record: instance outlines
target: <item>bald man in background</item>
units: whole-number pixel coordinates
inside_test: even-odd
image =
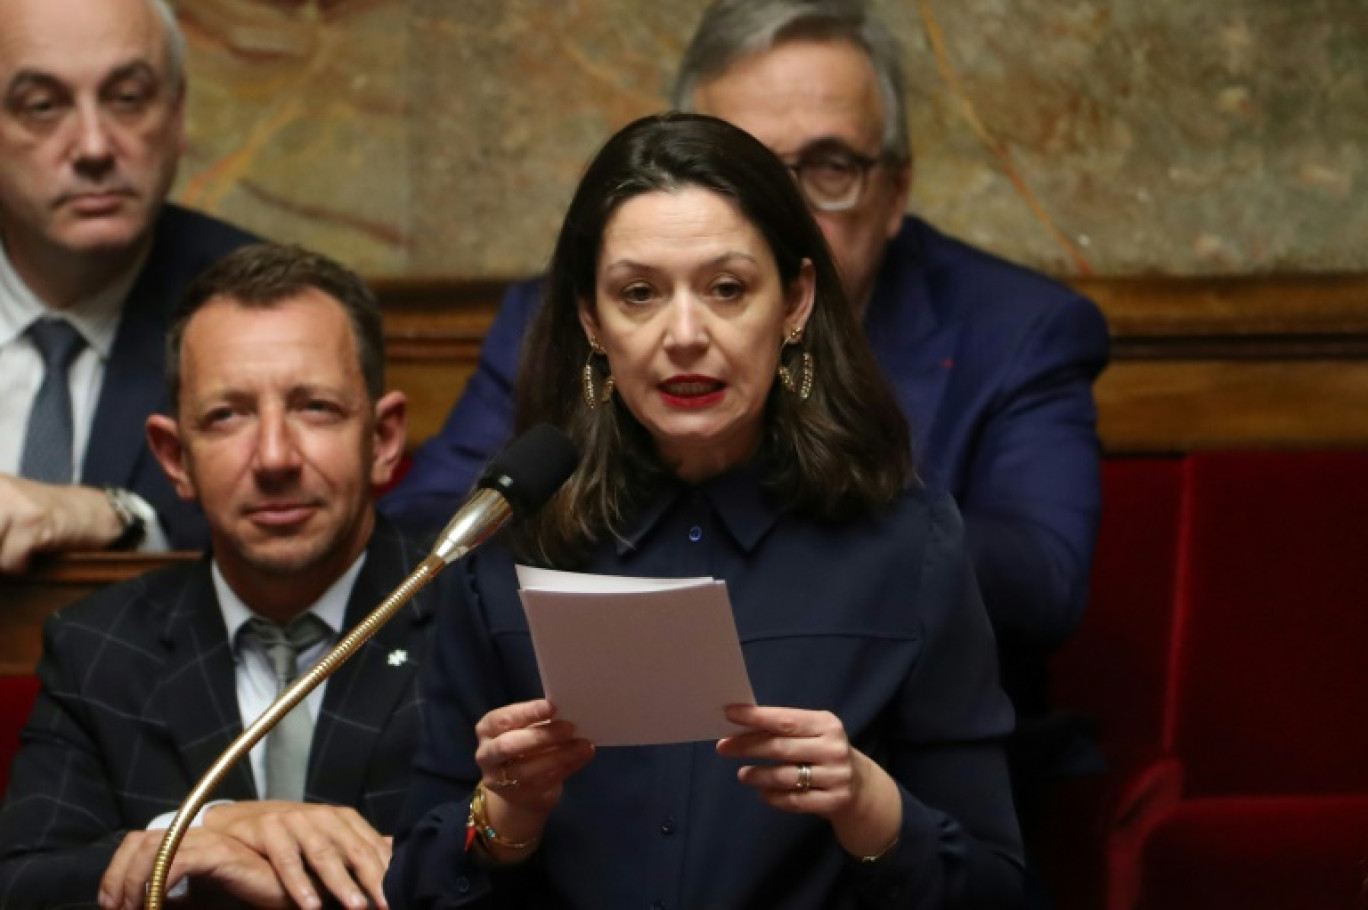
[[[39,553],[113,548],[186,549],[203,547],[207,532],[198,507],[178,500],[145,443],[141,428],[147,415],[164,409],[163,348],[168,315],[190,280],[215,260],[254,238],[228,224],[166,203],[184,145],[185,47],[174,14],[164,0],[0,0],[0,382],[0,572],[19,572]]]

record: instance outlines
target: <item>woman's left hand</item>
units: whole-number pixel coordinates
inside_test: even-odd
[[[727,719],[749,730],[720,740],[716,748],[721,755],[756,763],[743,765],[738,771],[739,782],[754,788],[768,805],[784,811],[814,814],[830,821],[843,847],[854,856],[878,854],[896,838],[901,819],[901,803],[896,782],[879,765],[851,745],[840,718],[830,712],[778,707],[733,705],[727,708]]]

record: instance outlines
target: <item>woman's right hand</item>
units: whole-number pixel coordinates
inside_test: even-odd
[[[506,705],[489,712],[475,726],[478,742],[476,760],[481,770],[488,820],[502,839],[517,843],[535,841],[540,837],[551,812],[560,800],[564,781],[583,767],[594,756],[594,746],[588,741],[577,736],[570,722],[556,719],[554,707],[544,699]],[[487,843],[498,859],[516,859],[519,851],[508,851]]]

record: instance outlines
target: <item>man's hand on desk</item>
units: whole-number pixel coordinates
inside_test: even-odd
[[[251,907],[271,910],[296,907],[267,859],[236,839],[202,827],[188,829],[172,862],[166,882],[168,897],[179,882],[187,876],[193,879],[195,892],[210,890]],[[165,830],[132,831],[126,836],[108,867],[100,885],[99,904],[101,910],[142,910],[153,863]]]
[[[320,887],[349,908],[385,907],[382,882],[391,854],[390,838],[382,836],[351,808],[277,801],[243,801],[218,804],[205,811],[202,824],[187,829],[167,876],[168,900],[179,881],[188,876],[192,882],[190,896],[211,891],[255,908],[322,907]],[[152,866],[165,830],[135,831],[126,836],[102,878],[99,899],[102,910],[137,910],[142,907]]]
[[[380,835],[356,810],[346,807],[267,800],[223,803],[205,811],[204,827],[230,836],[269,860],[289,893],[300,907],[319,906],[316,886],[322,886],[347,908],[386,907],[382,883],[391,855],[390,838]]]
[[[105,491],[94,487],[48,484],[0,473],[0,572],[12,573],[25,571],[37,553],[79,550],[101,550],[111,545],[123,534],[124,526]]]

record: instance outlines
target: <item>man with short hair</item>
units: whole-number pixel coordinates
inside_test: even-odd
[[[967,540],[1000,647],[1004,686],[1018,710],[1022,732],[1011,745],[1018,782],[1028,792],[1047,776],[1099,771],[1097,750],[1080,728],[1049,713],[1047,655],[1073,632],[1083,613],[1100,507],[1100,457],[1091,384],[1107,360],[1108,336],[1104,319],[1093,303],[1053,281],[947,237],[919,218],[905,214],[912,174],[898,45],[860,0],[720,0],[705,13],[682,62],[673,98],[676,106],[724,118],[757,136],[790,166],[838,262],[849,303],[861,314],[868,337],[910,420],[919,473],[928,485],[953,492],[964,515]],[[415,528],[439,528],[486,460],[509,437],[520,340],[540,300],[538,282],[513,285],[483,346],[479,366],[439,436],[420,448],[410,473],[381,506],[392,518]]]
[[[176,413],[147,418],[148,442],[181,497],[203,505],[213,544],[207,556],[108,588],[48,618],[39,670],[42,687],[12,769],[10,788],[0,816],[0,907],[100,906],[139,907],[163,829],[202,774],[279,692],[385,598],[426,556],[374,515],[372,487],[388,482],[403,452],[407,401],[400,392],[383,393],[383,341],[379,308],[359,278],[323,257],[299,249],[262,244],[242,248],[213,266],[191,289],[169,335],[167,379]],[[183,881],[197,902],[227,899],[253,906],[316,906],[329,895],[349,907],[384,906],[381,885],[390,850],[387,835],[397,823],[419,734],[423,701],[418,669],[428,653],[434,605],[447,595],[440,577],[398,614],[231,770],[177,853],[168,882]]]
[[[0,572],[22,571],[35,553],[75,549],[199,547],[204,543],[203,517],[189,504],[179,504],[136,427],[165,405],[161,372],[166,319],[187,283],[207,265],[252,237],[226,224],[165,203],[184,144],[184,42],[166,0],[0,0],[0,346]]]

